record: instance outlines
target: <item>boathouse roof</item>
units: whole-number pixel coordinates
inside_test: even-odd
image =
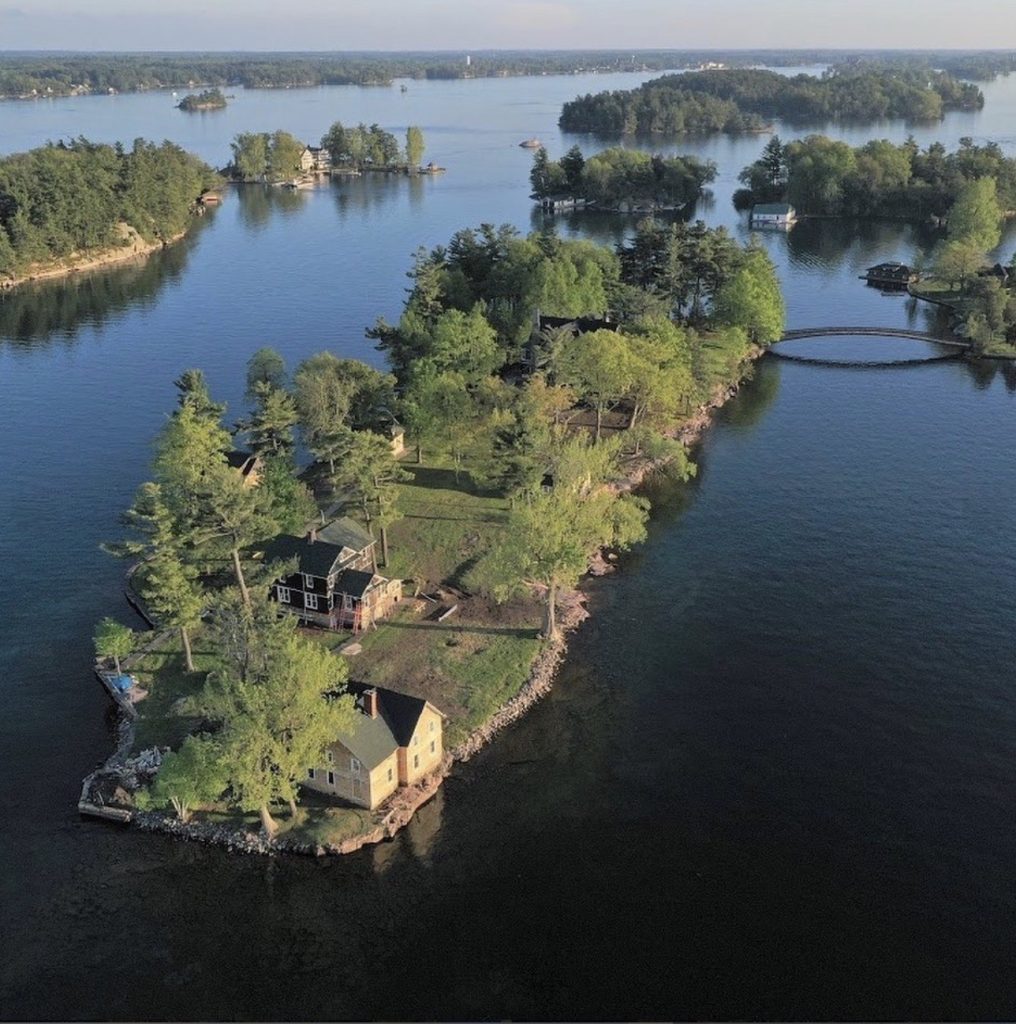
[[[795,211],[793,206],[787,203],[766,203],[764,204],[758,204],[752,207],[751,214],[753,216],[781,215],[786,216],[792,215]]]

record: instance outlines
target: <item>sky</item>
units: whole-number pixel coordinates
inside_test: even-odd
[[[775,0],[295,0],[289,4],[274,0],[0,0],[0,50],[37,49],[104,50],[410,50],[624,48],[939,48],[1016,49],[1016,3],[1012,0]]]

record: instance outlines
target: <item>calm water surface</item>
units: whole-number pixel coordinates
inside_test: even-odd
[[[6,1017],[1014,1017],[1016,1004],[1011,966],[1016,935],[1016,715],[1011,628],[1016,616],[1014,374],[950,363],[894,371],[824,369],[767,360],[704,441],[693,487],[658,482],[652,536],[615,577],[591,585],[593,618],[579,633],[553,696],[450,782],[395,842],[339,861],[245,859],[81,822],[74,811],[81,776],[108,752],[112,726],[104,696],[89,675],[91,626],[105,613],[123,616],[119,565],[97,550],[146,472],[151,439],[173,402],[172,377],[197,364],[238,414],[244,361],[261,344],[277,346],[291,365],[320,348],[377,361],[362,329],[379,314],[398,315],[412,250],[484,221],[533,225],[521,139],[537,134],[557,156],[573,142],[554,127],[561,102],[577,93],[636,84],[638,75],[411,83],[408,90],[346,88],[240,94],[226,112],[186,116],[163,94],[0,105],[0,148],[9,152],[80,133],[102,140],[165,135],[221,165],[236,131],[282,127],[313,140],[334,120],[423,125],[431,157],[449,173],[426,181],[347,182],[296,195],[239,189],[183,243],[142,265],[0,298],[0,556],[5,585],[0,596],[0,794],[7,823],[0,836],[0,1014]],[[787,295],[790,325],[912,326],[940,332],[937,318],[908,300],[863,288],[856,275],[873,262],[927,252],[935,237],[911,226],[823,223],[765,237]],[[941,126],[829,129],[846,138],[995,139],[1016,154],[1016,80],[988,85],[984,112],[950,115]],[[715,158],[721,176],[696,215],[746,236],[728,196],[764,138],[688,140],[668,148]],[[797,352],[905,358],[926,346],[896,339],[797,342]],[[561,219],[561,230],[613,242],[632,225],[620,218]]]

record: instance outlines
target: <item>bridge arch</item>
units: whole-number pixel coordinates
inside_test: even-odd
[[[770,351],[772,355],[784,360],[812,365],[848,368],[878,368],[914,366],[937,362],[955,360],[972,347],[971,342],[958,338],[942,338],[927,332],[898,328],[851,326],[836,326],[795,329],[786,331],[780,339],[771,346]],[[945,354],[904,359],[882,360],[840,360],[798,355],[777,351],[776,346],[783,342],[809,338],[832,338],[854,336],[890,337],[909,339],[936,344],[954,350]]]

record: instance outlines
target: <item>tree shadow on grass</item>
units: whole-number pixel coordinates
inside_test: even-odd
[[[444,623],[404,622],[391,620],[384,623],[386,628],[428,631],[459,632],[464,634],[508,636],[524,639],[539,639],[539,629],[535,627],[492,627],[468,625],[448,622]]]
[[[460,471],[457,480],[454,469],[403,464],[402,468],[411,474],[414,479],[408,485],[426,489],[455,491],[481,498],[495,499],[504,497],[499,491],[477,487],[469,472],[465,470]]]

